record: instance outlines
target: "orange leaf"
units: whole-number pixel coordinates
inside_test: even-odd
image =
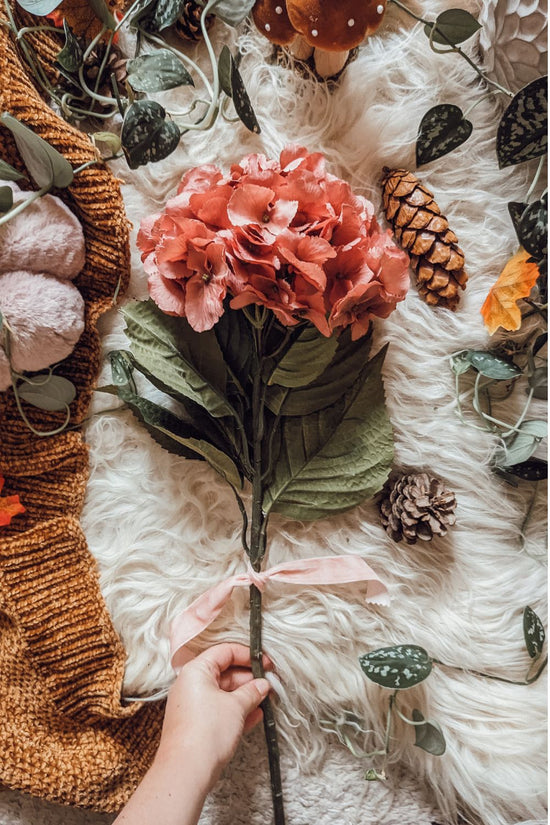
[[[103,24],[92,10],[87,0],[63,0],[62,4],[54,11],[57,17],[65,18],[75,35],[85,37],[87,41],[91,41],[99,32]],[[124,0],[105,0],[107,8],[116,17],[118,12],[123,10],[125,4]],[[108,31],[104,37],[108,37],[110,33]]]
[[[491,289],[480,311],[484,319],[485,324],[491,336],[500,325],[506,330],[510,331],[519,329],[521,325],[521,312],[516,302],[522,298],[528,297],[539,276],[539,270],[536,263],[528,262],[529,254],[521,248],[507,263],[496,282]]]
[[[25,512],[25,509],[19,500],[19,495],[8,496],[0,497],[0,526],[4,526],[9,525],[13,516]],[[0,475],[0,492],[4,484],[4,478]]]

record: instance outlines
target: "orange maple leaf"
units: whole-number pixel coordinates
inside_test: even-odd
[[[500,325],[506,330],[511,331],[519,329],[521,325],[521,311],[517,305],[517,301],[528,296],[536,282],[539,275],[539,270],[537,264],[533,262],[528,262],[529,254],[521,247],[518,252],[508,261],[497,280],[491,289],[480,311],[484,319],[485,324],[491,336]]]
[[[24,506],[20,503],[18,495],[8,496],[0,497],[0,526],[4,526],[9,525],[13,516],[25,512]],[[0,474],[0,493],[4,485],[4,479]]]

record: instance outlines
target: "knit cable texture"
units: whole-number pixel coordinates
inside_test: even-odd
[[[122,807],[152,760],[160,732],[162,708],[156,705],[120,704],[125,651],[113,627],[99,588],[97,568],[78,521],[88,476],[88,453],[79,429],[69,429],[54,437],[34,436],[20,418],[11,389],[0,395],[0,471],[6,477],[5,494],[18,493],[27,510],[0,533],[0,784],[57,802],[113,813]],[[55,373],[71,379],[78,391],[71,408],[71,425],[78,425],[85,418],[99,367],[100,347],[96,326],[99,316],[110,308],[119,279],[122,293],[129,281],[128,226],[118,183],[106,167],[98,163],[78,173],[69,189],[57,193],[81,220],[86,240],[86,265],[75,282],[86,302],[86,328],[72,355],[57,368]],[[75,168],[97,156],[89,138],[57,117],[38,93],[5,24],[5,11],[0,9],[0,111],[9,111],[63,154]],[[47,32],[29,34],[36,57],[48,75],[60,46]],[[63,414],[26,407],[27,416],[37,429],[53,429],[62,423]],[[25,171],[10,132],[0,127],[0,158]],[[24,26],[40,22],[14,9]]]

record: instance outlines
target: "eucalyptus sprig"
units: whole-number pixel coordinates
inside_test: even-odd
[[[414,727],[416,746],[435,756],[442,756],[446,750],[446,742],[442,729],[436,721],[426,719],[421,711],[415,707],[412,711],[412,719],[405,715],[398,706],[398,696],[402,691],[416,686],[428,678],[436,666],[459,671],[485,679],[495,680],[514,685],[531,685],[540,677],[547,665],[547,656],[543,658],[545,631],[540,619],[530,606],[526,606],[523,611],[523,633],[525,645],[531,662],[523,681],[450,664],[431,657],[424,648],[411,644],[380,648],[363,655],[359,659],[360,665],[367,678],[384,688],[392,690],[389,700],[384,747],[370,752],[357,750],[345,728],[350,727],[356,731],[364,732],[357,717],[345,718],[342,723],[331,725],[325,722],[325,729],[335,732],[343,743],[359,758],[366,759],[383,756],[382,765],[368,770],[365,776],[367,780],[386,779],[386,766],[390,751],[391,734],[394,714],[408,725]]]

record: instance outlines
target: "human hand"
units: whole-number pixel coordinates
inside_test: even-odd
[[[201,766],[204,772],[203,779],[207,790],[211,789],[223,768],[232,757],[243,733],[251,729],[262,719],[263,713],[259,706],[269,693],[270,685],[266,679],[255,679],[250,668],[250,653],[246,646],[235,643],[224,643],[209,648],[183,667],[170,691],[167,702],[162,734],[156,761],[176,760],[181,764],[191,758],[195,766]],[[264,669],[272,667],[270,660],[264,656]]]

